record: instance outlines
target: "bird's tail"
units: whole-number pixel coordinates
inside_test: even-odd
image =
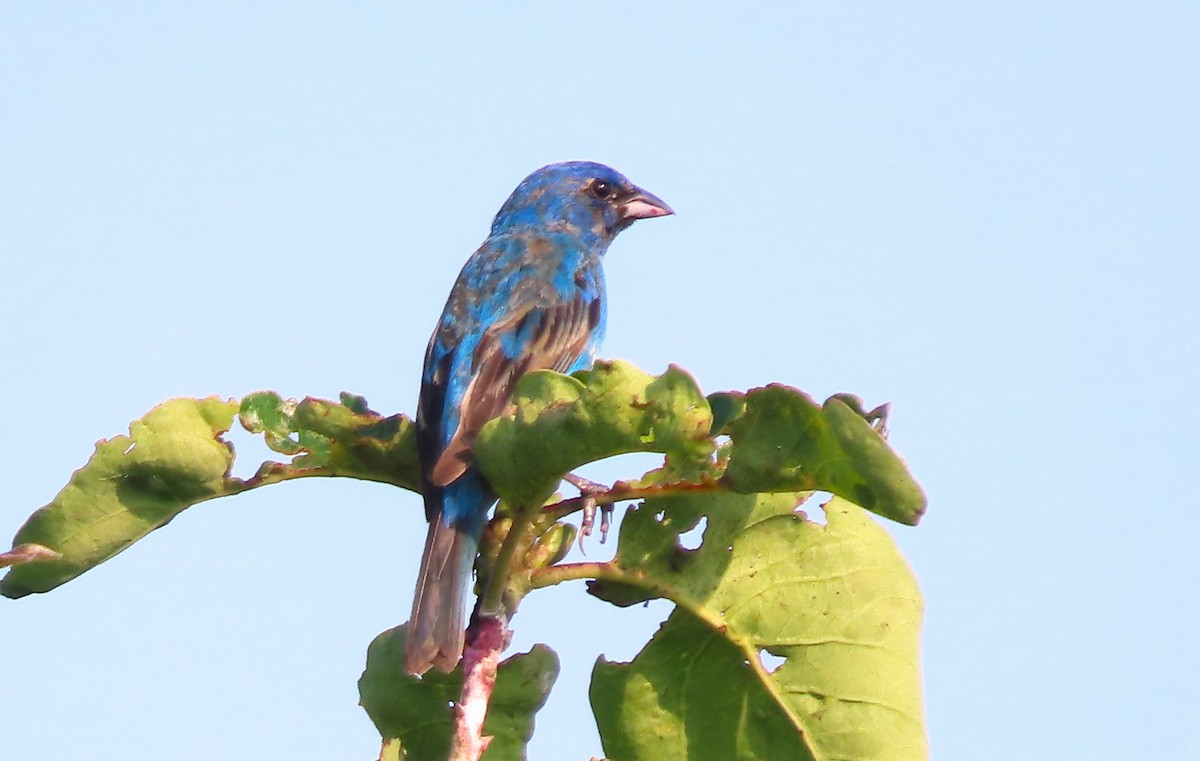
[[[479,540],[469,529],[448,525],[437,515],[430,523],[407,631],[404,660],[406,672],[419,675],[433,667],[446,672],[452,671],[461,658],[464,642],[463,607]]]

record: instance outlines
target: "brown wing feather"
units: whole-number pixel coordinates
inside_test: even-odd
[[[504,413],[510,402],[517,380],[527,372],[543,369],[564,371],[573,366],[585,349],[595,320],[591,303],[579,300],[532,310],[511,316],[493,325],[480,340],[473,357],[474,376],[464,395],[458,428],[430,471],[429,478],[436,486],[444,486],[459,478],[471,462],[470,448],[477,434],[486,422]],[[518,331],[531,316],[541,320],[525,352],[512,359],[507,358],[501,348],[501,339],[507,333]]]

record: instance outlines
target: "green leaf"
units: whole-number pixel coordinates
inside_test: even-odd
[[[719,392],[711,394],[707,397],[713,416],[712,435],[728,434],[727,426],[744,412],[745,407],[744,394],[731,392]]]
[[[621,602],[629,602],[630,589],[641,587],[644,596],[667,596],[679,605],[657,635],[630,664],[599,662],[593,672],[592,698],[606,754],[622,761],[669,758],[708,759],[881,759],[915,761],[927,758],[918,656],[922,603],[916,582],[888,534],[859,508],[835,497],[825,508],[827,525],[813,523],[795,510],[796,494],[712,494],[656,498],[629,512],[622,524],[616,568],[590,588],[602,598],[614,591]],[[699,549],[685,551],[677,538],[703,518],[707,521]],[[780,666],[763,665],[764,652],[785,659]]]
[[[503,500],[510,505],[540,505],[552,495],[563,475],[579,465],[619,454],[640,451],[669,453],[683,459],[704,460],[712,456],[714,445],[709,435],[713,418],[707,401],[688,373],[674,366],[658,377],[652,376],[623,361],[597,362],[593,369],[570,377],[548,371],[528,373],[519,380],[514,397],[516,414],[491,421],[483,428],[473,448],[476,461]]]
[[[51,503],[35,512],[17,534],[13,544],[36,543],[59,553],[61,558],[15,565],[0,584],[0,593],[12,598],[49,590],[118,553],[192,504],[228,493],[226,478],[233,459],[232,448],[219,437],[229,429],[238,406],[236,401],[210,397],[202,400],[178,399],[164,403],[130,425],[130,435],[99,441],[90,462],[76,473]]]
[[[294,428],[293,422],[296,405],[295,400],[286,400],[274,391],[263,391],[249,394],[242,400],[239,410],[239,420],[244,429],[252,433],[263,435],[265,443],[274,451],[288,455],[294,455],[304,451],[298,441],[293,438]]]
[[[294,456],[290,464],[268,462],[263,464],[256,479],[248,484],[250,488],[269,482],[307,476],[343,476],[392,484],[414,491],[420,491],[420,468],[415,449],[415,436],[411,422],[405,415],[395,415],[385,418],[367,408],[365,398],[344,393],[341,397],[350,404],[342,404],[311,397],[299,402],[282,398],[273,392],[258,392],[243,399],[239,413],[241,424],[250,432],[263,434],[269,446],[276,451]]]
[[[915,525],[925,508],[925,496],[881,435],[886,406],[867,413],[858,398],[840,394],[819,406],[798,390],[783,386],[703,396],[692,378],[678,367],[654,377],[618,361],[569,377],[550,372],[529,373],[518,383],[512,414],[487,423],[474,445],[474,455],[487,478],[512,509],[492,522],[485,534],[483,563],[503,567],[511,597],[569,578],[593,578],[588,591],[621,606],[663,596],[678,606],[647,648],[629,664],[597,663],[591,691],[606,751],[622,761],[665,758],[925,759],[917,650],[922,603],[911,575],[888,535],[859,508],[837,497],[826,506],[827,525],[810,522],[795,509],[804,492],[827,491],[895,520]],[[420,476],[412,423],[404,416],[381,417],[361,397],[343,394],[340,403],[310,398],[299,402],[261,391],[241,401],[173,399],[131,424],[130,435],[99,442],[95,454],[50,504],[35,513],[17,535],[13,552],[0,554],[0,567],[11,566],[0,592],[14,598],[53,588],[121,551],[192,504],[295,478],[344,475],[419,490]],[[450,740],[450,705],[460,692],[461,673],[413,678],[402,673],[403,629],[386,632],[372,644],[360,688],[362,703],[384,737],[383,758],[443,758]],[[538,513],[565,473],[581,464],[634,450],[664,453],[664,466],[596,497],[603,503],[644,498],[622,521],[618,552],[612,563],[559,564],[575,539],[575,528],[561,521],[575,503]],[[554,652],[540,646],[502,664],[485,730],[496,737],[486,759],[520,759],[558,669]],[[233,449],[224,438],[236,411],[244,428],[260,435],[286,462],[266,461],[248,481],[230,477]],[[679,536],[700,526],[704,533],[698,549],[684,549]],[[764,652],[784,660],[765,666]]]
[[[369,645],[365,669],[358,683],[361,704],[385,741],[398,740],[404,751],[414,759],[446,759],[453,731],[450,704],[457,699],[461,689],[461,671],[448,674],[432,671],[422,680],[404,672],[402,667],[406,627],[402,626],[382,632]]]
[[[432,671],[419,679],[406,673],[402,669],[405,627],[396,627],[377,636],[368,649],[366,668],[359,682],[360,702],[384,739],[385,747],[394,742],[402,749],[400,757],[413,760],[444,759],[448,754],[453,731],[451,704],[458,698],[462,684],[461,667],[448,674]],[[495,687],[484,725],[484,734],[494,738],[483,757],[485,761],[524,761],[526,745],[533,732],[534,715],[544,704],[560,668],[556,654],[545,645],[536,645],[530,652],[510,657],[500,664]]]
[[[534,717],[545,703],[560,671],[559,658],[554,650],[543,644],[535,644],[528,653],[513,655],[501,662],[494,691],[484,726],[484,734],[494,738],[483,757],[484,761],[525,761],[526,747],[534,732]]]
[[[0,584],[0,593],[13,599],[54,588],[114,556],[194,504],[289,479],[319,476],[343,476],[378,481],[419,491],[419,471],[411,422],[401,414],[384,418],[366,408],[365,400],[347,395],[352,406],[311,398],[299,402],[283,399],[271,391],[248,395],[242,403],[215,398],[169,400],[130,425],[130,434],[100,441],[87,465],[76,471],[52,502],[36,511],[14,537],[14,545],[40,545],[45,552],[5,553],[13,566]],[[230,428],[236,412],[246,430],[262,434],[273,451],[294,455],[289,463],[265,462],[247,482],[229,475],[235,452],[223,436]]]
[[[835,396],[819,407],[807,395],[784,385],[772,385],[745,393],[743,411],[727,425],[733,443],[728,466],[722,480],[729,489],[745,493],[779,491],[827,491],[887,518],[914,526],[924,513],[927,503],[924,493],[878,431],[841,398]]]
[[[690,615],[677,609],[630,666],[599,661],[593,673],[590,696],[606,755],[624,761],[644,759],[746,760],[813,759],[812,751],[782,706],[757,684],[741,650]]]

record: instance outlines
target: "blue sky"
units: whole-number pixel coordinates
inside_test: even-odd
[[[610,324],[604,352],[657,372],[677,362],[710,391],[785,382],[821,397],[843,390],[893,404],[892,441],[931,497],[921,528],[891,527],[927,595],[924,659],[928,724],[935,759],[1186,759],[1200,742],[1200,660],[1194,391],[1200,384],[1200,178],[1200,12],[1193,3],[778,4],[757,9],[703,3],[573,7],[541,2],[483,10],[215,2],[187,9],[159,4],[3,4],[0,22],[0,345],[10,417],[0,456],[8,466],[0,526],[13,531],[88,458],[93,444],[167,397],[275,390],[294,396],[360,392],[381,412],[413,410],[423,348],[454,276],[512,187],[537,165],[573,157],[605,161],[670,202],[678,216],[635,225],[607,256]],[[371,758],[378,740],[354,688],[370,638],[406,617],[425,525],[417,497],[373,484],[326,482],[288,484],[194,509],[125,554],[50,595],[0,604],[0,644],[7,687],[0,736],[13,759],[66,751],[92,758]],[[585,696],[592,661],[633,656],[668,608],[610,609],[574,585],[531,596],[515,622],[518,648],[544,639],[563,655],[563,673],[530,749],[533,761],[600,755]],[[644,463],[605,463],[594,474],[614,479]],[[248,460],[262,452],[235,438]]]

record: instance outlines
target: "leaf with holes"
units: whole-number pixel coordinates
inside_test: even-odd
[[[928,505],[924,493],[880,433],[840,395],[829,398],[821,407],[805,394],[793,388],[776,384],[741,394],[713,395],[732,441],[729,463],[722,480],[729,489],[746,493],[776,491],[828,491],[891,520],[915,526]]]
[[[515,414],[491,421],[482,430],[472,449],[480,467],[506,504],[523,506],[540,505],[553,493],[563,475],[577,466],[618,454],[640,451],[666,453],[680,460],[708,461],[715,448],[710,434],[713,424],[708,402],[688,373],[673,366],[660,376],[650,375],[623,361],[597,362],[594,368],[571,377],[548,371],[533,372],[521,377],[514,394]]]
[[[311,398],[299,402],[284,399],[271,392],[259,392],[238,400],[180,398],[167,401],[130,425],[130,433],[97,442],[95,453],[50,503],[34,512],[14,538],[14,550],[0,558],[0,567],[12,566],[0,584],[0,593],[12,598],[51,590],[118,554],[192,505],[281,481],[312,476],[346,476],[389,483],[414,490],[420,487],[412,424],[402,414],[385,418],[367,409],[363,399],[343,394],[343,404]],[[289,462],[265,462],[248,481],[229,476],[235,453],[224,437],[236,414],[247,431],[262,434],[273,451],[293,455]]]
[[[130,435],[98,441],[95,453],[86,466],[77,471],[51,503],[35,512],[15,536],[14,546],[28,543],[46,546],[60,556],[14,566],[0,584],[0,593],[13,598],[52,589],[116,554],[195,503],[228,493],[226,478],[233,459],[233,450],[220,436],[231,428],[238,402],[211,397],[204,399],[177,399],[166,402],[131,424]]]
[[[592,700],[607,756],[628,761],[673,758],[761,761],[781,758],[926,760],[918,651],[922,603],[914,578],[888,534],[857,507],[835,497],[825,508],[827,524],[816,524],[794,510],[797,494],[710,494],[651,499],[625,515],[615,567],[590,585],[592,593],[625,605],[635,600],[630,590],[641,589],[643,597],[668,597],[678,606],[650,644],[629,664],[599,662],[593,671]],[[705,519],[703,542],[697,550],[682,550],[677,537]],[[784,659],[777,667],[763,663],[767,655]]]
[[[369,409],[363,397],[342,393],[340,403],[309,397],[299,402],[282,398],[274,392],[266,391],[247,395],[240,404],[239,419],[243,427],[252,433],[263,435],[266,442],[275,451],[293,456],[290,463],[264,462],[250,486],[259,486],[269,482],[307,476],[342,476],[382,482],[419,492],[420,477],[415,445],[415,433],[410,420],[404,415],[383,416]]]

